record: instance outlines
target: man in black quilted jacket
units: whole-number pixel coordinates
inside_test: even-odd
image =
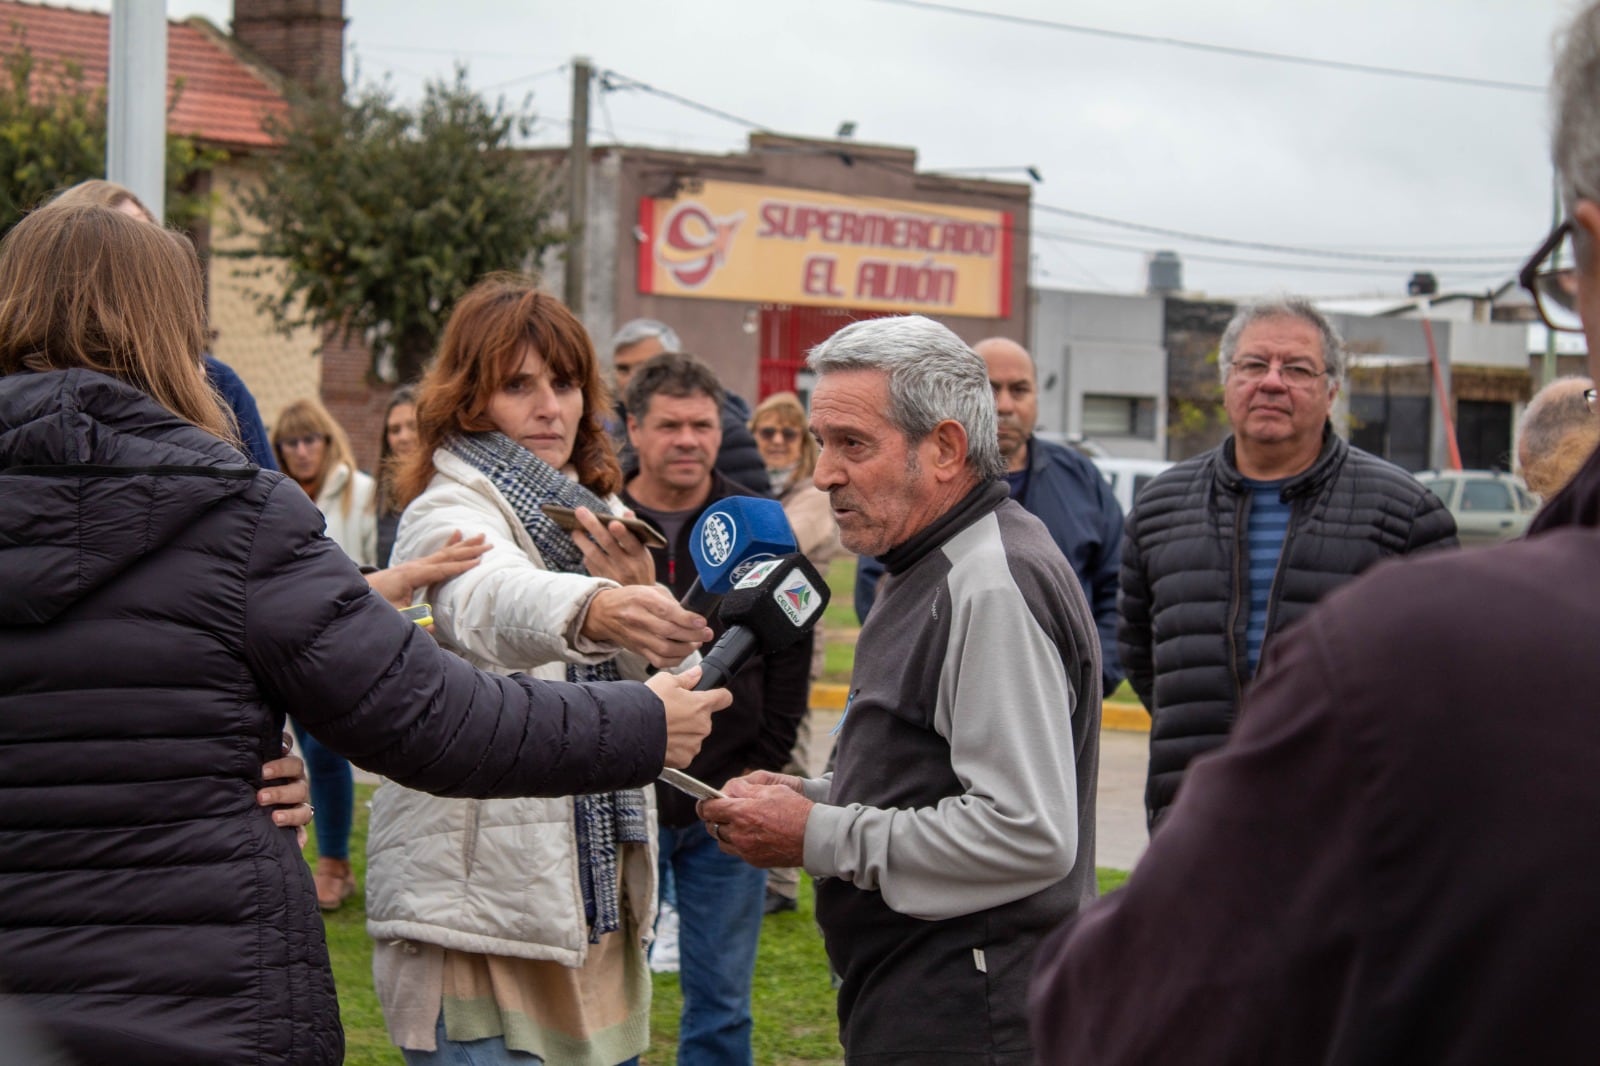
[[[1385,557],[1456,544],[1454,520],[1441,502],[1402,469],[1351,446],[1333,433],[1329,417],[1345,368],[1341,340],[1327,319],[1303,299],[1287,299],[1243,308],[1230,322],[1221,341],[1219,359],[1231,435],[1217,448],[1179,464],[1149,483],[1126,522],[1122,556],[1118,645],[1127,677],[1153,718],[1145,805],[1152,830],[1173,801],[1191,760],[1223,744],[1265,648],[1330,591]]]

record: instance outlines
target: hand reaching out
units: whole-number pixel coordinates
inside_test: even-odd
[[[465,539],[459,530],[452,533],[445,546],[426,556],[408,561],[365,575],[369,585],[396,608],[409,607],[416,590],[436,585],[478,565],[479,558],[490,549],[484,533]]]

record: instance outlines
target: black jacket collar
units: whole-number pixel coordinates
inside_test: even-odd
[[[1318,456],[1307,469],[1285,480],[1279,496],[1285,501],[1316,491],[1337,471],[1348,451],[1348,444],[1333,432],[1331,423],[1325,423],[1321,450]],[[1231,434],[1220,447],[1214,470],[1216,480],[1223,489],[1234,494],[1244,492],[1244,479],[1236,464],[1236,439]]]
[[[1009,489],[1005,482],[998,480],[987,480],[979,483],[951,508],[904,542],[877,558],[889,574],[900,574],[971,524],[994,510],[1009,498]]]

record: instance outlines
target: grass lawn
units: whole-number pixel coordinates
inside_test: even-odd
[[[753,997],[755,1062],[768,1066],[808,1063],[840,1063],[834,1000],[821,939],[813,921],[810,884],[802,877],[800,910],[766,918],[759,950]],[[326,916],[326,929],[346,1039],[346,1066],[403,1066],[402,1055],[389,1043],[371,981],[371,944],[364,927],[363,895],[357,894],[338,911]],[[678,1015],[681,1003],[677,975],[656,975],[651,1024],[651,1047],[641,1059],[648,1066],[674,1063]],[[359,785],[351,854],[360,880],[365,884],[365,840],[372,785]],[[1102,894],[1120,885],[1128,876],[1122,871],[1101,868],[1097,873]]]

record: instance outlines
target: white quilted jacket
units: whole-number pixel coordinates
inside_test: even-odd
[[[468,800],[434,797],[385,782],[374,796],[368,841],[367,928],[374,939],[419,941],[480,954],[554,960],[569,966],[581,966],[587,951],[587,931],[578,876],[571,798]],[[396,563],[438,550],[456,529],[468,537],[485,532],[492,547],[475,568],[419,595],[419,602],[431,602],[439,642],[483,669],[563,681],[567,662],[595,663],[617,654],[617,647],[585,640],[576,634],[591,595],[615,584],[605,579],[546,571],[536,548],[502,495],[474,468],[442,450],[433,456],[438,472],[424,493],[407,507],[399,527],[393,558]],[[649,848],[627,848],[621,880],[635,928],[647,942],[654,922],[657,842],[653,791],[647,788]],[[624,676],[643,677],[643,660],[626,653],[618,658]]]

